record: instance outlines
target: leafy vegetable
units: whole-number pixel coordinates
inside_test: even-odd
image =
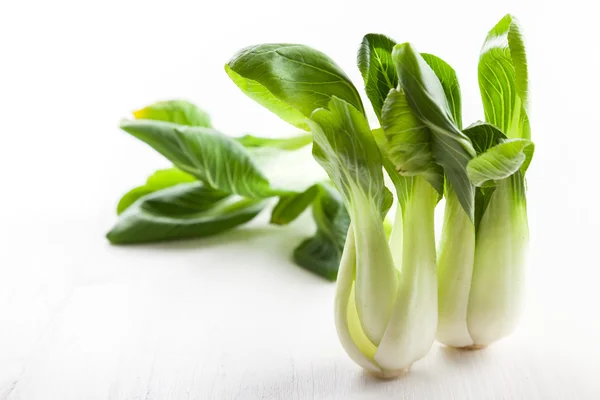
[[[349,355],[364,368],[383,376],[397,375],[426,354],[435,336],[436,312],[435,246],[433,223],[433,211],[440,196],[435,189],[418,175],[422,172],[410,171],[411,178],[399,175],[387,154],[394,153],[394,147],[386,144],[386,135],[380,130],[372,131],[365,118],[362,105],[357,103],[354,96],[341,96],[334,90],[320,88],[319,95],[299,102],[286,102],[294,111],[306,117],[311,112],[307,123],[313,134],[313,155],[324,168],[340,193],[352,222],[343,251],[336,300],[336,323],[340,339]],[[359,65],[376,112],[381,119],[385,96],[399,80],[389,54],[391,39],[378,35],[367,35],[359,54]],[[383,165],[391,174],[400,198],[396,221],[389,244],[384,222],[384,217],[391,205],[392,196],[383,183]],[[307,84],[320,85],[315,75],[311,73],[312,67],[297,73],[292,81],[279,70],[274,81],[285,82],[287,93],[301,93]],[[308,202],[313,194],[310,190],[301,196],[290,197],[275,208],[288,211],[291,218]],[[277,70],[277,61],[263,58],[261,68],[271,71]],[[293,46],[301,49],[306,64],[311,64],[313,50],[303,46]],[[279,102],[287,99],[272,90],[271,94]],[[443,177],[438,170],[438,187],[442,191]],[[382,154],[379,144],[389,151]],[[384,80],[389,68],[393,72]],[[390,138],[398,132],[388,132]],[[239,80],[234,77],[234,82],[240,86]]]
[[[163,121],[140,120],[126,121],[121,121],[121,128],[132,135],[148,144],[172,162],[180,169],[194,176],[209,186],[213,188],[251,198],[263,198],[285,193],[271,188],[265,176],[258,169],[247,152],[241,144],[210,128],[196,127],[187,127]]]
[[[439,298],[439,317],[438,340],[451,346],[475,348],[484,347],[510,333],[515,328],[520,312],[520,303],[523,296],[523,281],[528,235],[528,228],[524,181],[524,175],[531,161],[534,148],[530,138],[527,85],[528,73],[521,29],[513,16],[507,15],[490,31],[481,51],[479,66],[479,81],[487,124],[478,122],[463,132],[471,141],[478,154],[467,163],[466,172],[473,185],[480,186],[475,189],[475,217],[472,223],[462,211],[453,188],[448,189],[444,223],[438,266]]]
[[[127,244],[169,240],[185,238],[210,236],[227,230],[247,222],[256,216],[266,205],[265,200],[247,199],[219,192],[207,187],[201,182],[182,184],[144,196],[138,200],[122,214],[117,225],[107,234],[107,238],[114,244]]]
[[[166,101],[149,106],[133,114],[147,119],[121,122],[123,129],[143,141],[168,158],[176,167],[155,172],[144,185],[133,189],[124,195],[118,205],[119,220],[106,237],[114,244],[124,244],[161,241],[214,235],[233,228],[250,220],[266,207],[268,198],[280,196],[279,204],[273,211],[272,224],[287,224],[297,217],[307,208],[312,206],[317,228],[315,236],[302,242],[293,253],[294,261],[301,266],[329,279],[335,279],[348,223],[342,216],[345,211],[339,199],[321,184],[316,184],[304,191],[274,189],[260,168],[275,162],[285,162],[290,151],[299,149],[313,142],[311,134],[285,138],[266,138],[250,135],[234,138],[226,136],[213,129],[201,126],[208,124],[208,115],[190,103],[179,101]],[[337,230],[343,230],[343,234],[333,235]]]

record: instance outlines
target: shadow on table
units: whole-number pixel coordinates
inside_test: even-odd
[[[310,281],[328,282],[324,278],[295,264],[292,258],[293,250],[305,240],[314,234],[309,227],[300,225],[293,226],[255,225],[250,224],[211,236],[196,238],[190,238],[168,241],[121,245],[113,245],[107,244],[114,252],[118,252],[119,256],[126,255],[133,256],[137,254],[156,255],[175,253],[184,257],[191,255],[200,259],[203,254],[219,252],[223,255],[222,259],[225,264],[230,257],[243,254],[245,260],[251,261],[255,265],[268,264],[269,268],[280,268],[289,270],[295,279],[304,277]]]

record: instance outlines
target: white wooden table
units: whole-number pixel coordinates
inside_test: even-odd
[[[0,302],[0,399],[22,400],[53,399],[366,399],[596,399],[600,393],[598,337],[597,314],[598,294],[593,292],[594,283],[582,286],[579,294],[573,284],[566,283],[562,290],[575,290],[561,298],[557,279],[540,280],[533,285],[525,321],[516,334],[484,351],[462,352],[435,345],[428,357],[415,364],[409,376],[393,381],[379,381],[361,372],[348,358],[337,341],[332,319],[333,285],[294,266],[288,259],[294,244],[311,229],[306,217],[290,228],[264,227],[260,221],[240,230],[209,239],[151,246],[111,247],[100,238],[100,221],[60,221],[78,230],[78,235],[67,243],[51,229],[63,230],[49,219],[34,248],[26,241],[12,242],[7,255],[20,257],[21,265],[9,267],[2,258],[3,274]],[[34,227],[9,225],[12,233],[24,234]]]
[[[597,125],[600,59],[597,47],[596,16],[590,2],[574,0],[567,3],[510,1],[484,4],[475,1],[398,3],[372,1],[367,6],[346,1],[288,3],[264,0],[250,2],[136,1],[83,2],[60,0],[49,2],[4,2],[0,10],[0,177],[0,400],[332,399],[525,400],[600,400],[600,298],[598,149],[600,141]],[[531,233],[527,307],[520,328],[510,337],[482,352],[460,352],[437,346],[402,379],[381,382],[362,373],[345,354],[336,338],[332,312],[334,285],[299,268],[290,261],[291,249],[313,229],[307,215],[287,228],[267,227],[266,215],[242,229],[208,239],[149,246],[111,247],[103,236],[115,220],[114,207],[119,196],[156,169],[168,165],[158,155],[116,129],[117,120],[133,109],[158,99],[178,97],[193,100],[213,114],[215,126],[228,133],[282,134],[290,128],[245,98],[227,79],[221,67],[237,48],[268,41],[304,42],[328,52],[358,84],[361,80],[354,64],[356,47],[365,32],[384,32],[444,57],[457,69],[461,80],[466,122],[481,117],[476,77],[477,53],[487,30],[508,10],[522,18],[528,39],[535,115],[531,124],[537,153],[528,175]]]

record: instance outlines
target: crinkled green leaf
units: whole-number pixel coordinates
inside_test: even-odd
[[[488,34],[481,50],[478,70],[479,84],[483,102],[486,121],[493,124],[506,133],[509,138],[519,138],[530,139],[530,130],[528,110],[528,75],[525,48],[522,30],[517,20],[507,13]]]
[[[233,138],[226,136],[211,128],[195,127],[188,127],[161,121],[143,120],[127,121],[121,122],[121,128],[149,145],[172,162],[180,169],[194,176],[212,188],[250,198],[263,198],[286,193],[273,189],[264,175],[257,167],[246,149]]]
[[[367,34],[364,37],[358,52],[357,61],[358,66],[363,78],[366,93],[380,122],[382,121],[382,108],[390,90],[397,87],[398,81],[398,76],[396,72],[396,68],[392,59],[392,51],[397,42],[386,36],[379,34]]]
[[[226,72],[238,87],[248,96],[274,113],[287,122],[301,129],[308,130],[307,120],[315,109],[327,106],[330,98],[335,96],[345,100],[362,112],[363,108],[359,93],[346,75],[336,63],[323,53],[307,46],[294,44],[264,44],[245,48],[239,51],[225,66]]]
[[[527,158],[525,150],[528,147],[533,147],[533,143],[526,139],[509,139],[501,143],[496,145],[474,158],[468,163],[467,172],[470,180],[476,186],[482,186],[491,181],[496,181],[507,178],[521,169]],[[534,152],[529,150],[528,155]]]
[[[201,182],[194,182],[181,184],[152,193],[139,199],[121,214],[116,224],[107,235],[108,240],[114,244],[125,244],[151,242],[210,236],[231,229],[252,219],[266,206],[266,200],[246,199],[220,192],[206,186]]]
[[[439,193],[443,193],[444,178],[442,169],[435,160],[432,150],[432,135],[430,130],[413,112],[404,93],[393,88],[386,99],[382,111],[382,127],[386,137],[386,141],[383,147],[389,159],[393,163],[395,171],[404,176],[423,176]]]
[[[485,152],[492,147],[505,141],[508,137],[502,131],[493,125],[485,122],[478,121],[463,130],[463,133],[471,140],[473,147],[476,150],[477,156]]]
[[[210,117],[207,113],[202,110],[195,105],[185,100],[169,100],[155,103],[141,109],[133,112],[136,119],[144,119],[164,121],[189,126],[212,127]]]
[[[138,199],[148,194],[182,183],[188,183],[196,180],[193,176],[182,171],[176,168],[166,169],[158,170],[148,178],[145,184],[135,188],[126,193],[120,200],[117,207],[117,214],[120,214]]]
[[[469,160],[476,155],[469,139],[460,130],[454,121],[453,112],[448,103],[443,87],[435,73],[418,52],[408,43],[396,45],[392,54],[399,76],[400,87],[406,95],[409,104],[415,114],[432,132],[432,150],[437,163],[443,167],[446,177],[454,189],[462,206],[472,220],[474,217],[474,189],[469,180],[466,173],[466,167]]]

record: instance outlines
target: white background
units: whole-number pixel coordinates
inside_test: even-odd
[[[600,291],[598,175],[600,136],[600,58],[595,1],[439,1],[243,1],[1,1],[0,10],[0,400],[141,399],[600,399]],[[111,247],[103,236],[115,221],[114,208],[119,196],[168,163],[146,146],[117,129],[118,120],[132,110],[159,99],[188,98],[210,112],[216,127],[232,135],[248,131],[278,137],[294,130],[241,94],[224,73],[223,65],[239,47],[264,42],[298,42],[314,46],[334,58],[360,86],[355,60],[356,49],[364,33],[381,32],[440,56],[456,68],[461,82],[466,124],[482,117],[476,74],[478,52],[488,30],[508,11],[520,17],[528,40],[533,110],[531,129],[537,152],[528,175],[531,240],[527,305],[524,319],[516,333],[485,351],[462,353],[437,346],[402,380],[379,382],[365,375],[350,361],[337,341],[332,316],[333,285],[293,265],[289,259],[292,248],[313,230],[308,216],[286,228],[267,227],[266,216],[245,228],[209,239],[150,246]]]

